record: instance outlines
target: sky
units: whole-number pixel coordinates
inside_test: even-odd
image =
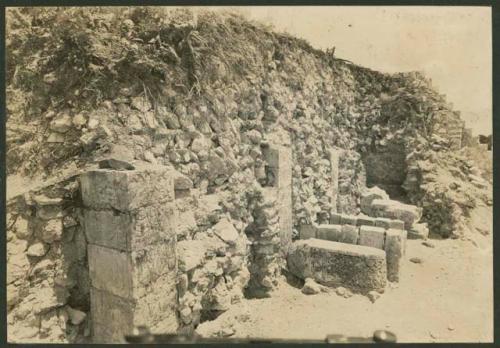
[[[435,87],[462,113],[462,117],[475,134],[490,134],[492,126],[492,56],[491,11],[490,7],[465,7],[451,6],[433,7],[415,6],[411,7],[393,6],[252,6],[236,8],[250,18],[272,24],[276,31],[284,31],[307,40],[313,46],[319,48],[336,47],[336,56],[373,69],[385,72],[422,71],[431,78]]]

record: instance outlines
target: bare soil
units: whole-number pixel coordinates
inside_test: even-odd
[[[339,334],[370,337],[376,329],[390,330],[396,334],[399,342],[491,342],[493,338],[493,267],[491,234],[484,236],[476,232],[472,242],[465,240],[429,240],[435,248],[423,245],[421,240],[408,240],[405,266],[399,284],[391,284],[374,304],[366,297],[357,294],[347,298],[337,296],[334,291],[312,295],[305,295],[297,288],[283,282],[270,298],[246,300],[238,307],[231,310],[212,322],[203,323],[197,331],[203,335],[228,335],[234,332],[233,337],[275,338],[288,339],[323,339],[329,334]],[[491,208],[486,208],[478,213],[488,214],[491,222]],[[414,257],[421,258],[421,264],[408,261]]]

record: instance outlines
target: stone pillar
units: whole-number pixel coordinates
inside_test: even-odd
[[[331,149],[330,152],[331,177],[331,213],[338,213],[338,194],[339,188],[338,184],[339,180],[339,166],[340,150],[335,149]]]
[[[268,147],[263,148],[263,154],[268,166],[268,170],[270,170],[274,179],[273,186],[277,188],[277,196],[279,208],[279,214],[280,237],[282,254],[285,258],[292,241],[292,231],[293,227],[292,214],[292,152],[291,147],[287,147],[279,145],[271,145]]]
[[[88,244],[88,257],[91,285],[90,297],[91,303],[92,333],[94,342],[111,343],[124,342],[124,335],[130,334],[134,326],[146,325],[152,332],[165,333],[177,330],[176,301],[176,247],[174,193],[174,175],[164,167],[157,166],[128,171],[120,171],[104,169],[90,171],[80,176],[82,197],[84,205],[84,226]]]

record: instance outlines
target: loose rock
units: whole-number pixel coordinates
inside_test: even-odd
[[[30,246],[27,251],[27,255],[34,257],[39,257],[43,256],[47,253],[48,249],[46,245],[43,243],[38,242]]]
[[[302,293],[309,295],[317,294],[321,292],[321,286],[315,282],[312,278],[306,278],[304,286],[302,288]]]

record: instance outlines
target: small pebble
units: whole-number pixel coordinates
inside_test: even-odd
[[[370,291],[367,296],[368,296],[369,300],[373,303],[375,303],[380,296],[381,296],[380,293],[379,293],[375,291]]]
[[[337,295],[342,296],[344,296],[346,292],[346,289],[343,287],[337,287],[335,291]]]
[[[422,245],[423,245],[430,248],[434,248],[435,246],[432,242],[428,241],[424,241],[423,243],[422,241]]]
[[[410,261],[414,263],[418,263],[418,264],[422,263],[422,259],[417,257],[412,257],[414,258],[410,258]]]
[[[230,328],[225,328],[220,331],[220,335],[223,337],[227,337],[231,336],[235,334],[235,330],[233,328],[229,327]]]
[[[454,326],[451,324],[448,325],[448,330],[453,331],[455,330]]]

